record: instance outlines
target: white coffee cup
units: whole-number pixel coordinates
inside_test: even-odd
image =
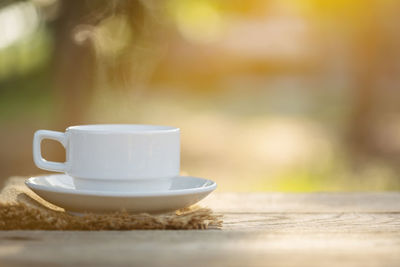
[[[179,176],[180,168],[180,132],[179,128],[165,126],[121,124],[88,125],[74,126],[67,128],[65,133],[45,130],[39,130],[35,132],[33,143],[33,156],[35,164],[42,169],[51,171],[64,172],[74,178],[75,186],[80,189],[97,190],[152,190],[165,189],[170,186],[168,178]],[[66,149],[66,159],[65,163],[48,161],[41,156],[41,142],[44,138],[59,141]]]

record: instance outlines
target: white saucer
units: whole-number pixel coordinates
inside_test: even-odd
[[[182,176],[171,178],[172,182],[169,189],[157,191],[147,191],[125,192],[77,189],[73,182],[73,178],[67,175],[57,175],[41,176],[29,178],[25,183],[28,187],[45,200],[55,205],[63,208],[67,211],[80,213],[85,212],[102,213],[123,210],[131,212],[145,212],[152,213],[172,211],[192,205],[204,198],[210,193],[216,189],[216,183],[208,179],[186,176]]]

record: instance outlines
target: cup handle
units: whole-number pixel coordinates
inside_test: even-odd
[[[65,133],[55,131],[43,130],[39,130],[34,133],[33,148],[33,158],[36,166],[42,169],[50,171],[63,172],[66,170],[66,164],[61,162],[48,161],[43,158],[41,152],[41,143],[43,139],[49,139],[54,140],[59,142],[63,145],[64,149],[66,145],[66,137]]]

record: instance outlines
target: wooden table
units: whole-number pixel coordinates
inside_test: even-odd
[[[123,265],[142,266],[312,266],[400,266],[400,193],[324,193],[302,194],[254,193],[215,193],[201,203],[225,215],[223,230],[173,231],[120,231],[104,232],[12,231],[0,231],[0,265],[26,265],[34,266],[55,265],[79,265],[83,264],[97,266]]]

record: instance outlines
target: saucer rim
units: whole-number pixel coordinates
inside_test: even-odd
[[[65,194],[78,195],[102,196],[105,197],[162,197],[166,196],[189,195],[196,194],[209,193],[213,191],[217,188],[217,183],[209,179],[199,177],[191,176],[177,176],[171,179],[187,177],[187,178],[203,180],[212,183],[204,187],[199,187],[182,189],[159,191],[153,191],[131,192],[105,191],[85,190],[65,188],[50,186],[41,185],[34,182],[35,180],[40,179],[44,179],[47,177],[59,177],[64,176],[68,177],[72,179],[73,178],[65,174],[55,174],[51,175],[33,176],[25,180],[25,185],[29,188],[33,190],[38,190]]]

